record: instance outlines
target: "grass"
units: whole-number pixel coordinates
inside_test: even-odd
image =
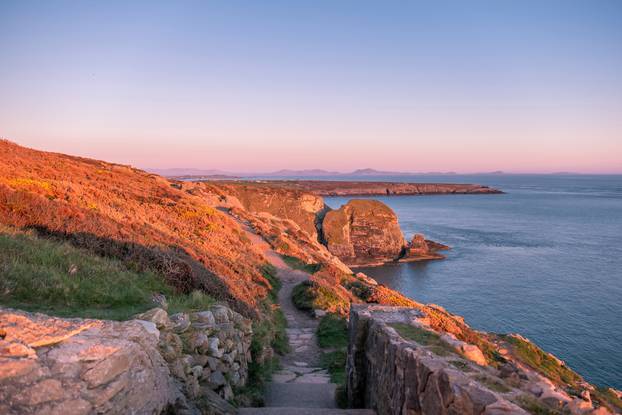
[[[528,395],[522,395],[515,399],[516,404],[531,414],[536,415],[562,415],[562,412],[551,408],[536,399],[532,396]]]
[[[348,332],[347,323],[345,319],[334,314],[328,314],[322,318],[318,326],[317,333],[318,344],[322,348],[345,348],[348,344]]]
[[[476,377],[477,380],[491,390],[501,393],[506,393],[512,391],[501,381],[485,375],[481,375]]]
[[[453,360],[449,362],[450,364],[463,372],[472,372],[473,370],[469,364],[464,361],[458,360]]]
[[[573,371],[567,367],[532,343],[514,336],[502,336],[502,338],[511,344],[515,355],[522,361],[548,378],[558,383],[563,383],[572,386],[581,381],[581,377]]]
[[[348,334],[347,324],[346,319],[335,314],[328,314],[321,319],[316,333],[317,333],[318,344],[323,349],[330,349],[327,351],[323,352],[320,361],[322,368],[326,369],[330,375],[331,382],[337,384],[336,395],[337,405],[342,408],[347,405],[347,398],[345,389],[346,379],[346,362],[347,356]]]
[[[297,308],[304,311],[309,311],[314,309],[333,310],[345,307],[344,300],[328,288],[315,282],[306,280],[294,287],[292,295],[292,301]]]
[[[276,275],[276,268],[269,264],[262,266],[262,274],[269,281],[271,288],[267,297],[260,305],[263,318],[253,322],[253,336],[250,349],[252,358],[249,364],[249,380],[246,386],[236,390],[236,403],[241,406],[263,406],[263,394],[266,383],[271,380],[272,373],[280,367],[278,355],[283,355],[289,352],[290,348],[288,338],[286,333],[287,321],[283,312],[277,305],[278,299],[278,293],[283,284]],[[268,359],[264,358],[265,349],[269,347],[277,354]]]
[[[610,389],[606,387],[597,387],[595,391],[592,391],[592,398],[597,400],[607,406],[610,406],[614,413],[618,412],[622,412],[622,400]]]
[[[321,266],[320,264],[308,264],[296,257],[287,255],[281,255],[282,258],[287,265],[294,269],[303,271],[308,273],[313,274],[319,270]]]
[[[4,306],[48,313],[53,315],[121,320],[127,319],[154,306],[151,298],[154,293],[161,293],[165,295],[173,312],[198,310],[207,308],[213,304],[214,300],[206,294],[199,291],[194,291],[188,295],[177,294],[166,283],[162,276],[149,271],[136,271],[128,269],[122,261],[97,256],[68,244],[49,240],[24,233],[1,232],[0,237],[0,269],[2,276],[0,283],[0,303]]]
[[[389,326],[392,327],[397,331],[399,335],[405,339],[414,341],[427,348],[427,349],[440,356],[448,356],[457,352],[441,339],[439,335],[431,331],[430,331],[404,323],[390,323]]]

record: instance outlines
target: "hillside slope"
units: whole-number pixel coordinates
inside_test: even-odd
[[[183,293],[200,288],[217,299],[225,300],[244,315],[255,315],[258,302],[267,295],[270,285],[260,272],[265,260],[242,233],[238,224],[228,216],[213,208],[202,198],[178,189],[165,179],[130,167],[77,157],[28,149],[0,139],[0,224],[34,229],[40,234],[62,239],[100,255],[122,259],[138,270],[153,270],[165,275],[168,283]]]

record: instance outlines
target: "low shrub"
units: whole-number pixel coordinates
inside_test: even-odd
[[[313,274],[319,270],[321,266],[320,264],[308,264],[296,257],[287,255],[281,255],[285,263],[289,266],[294,269],[303,271],[308,273]]]
[[[348,308],[348,303],[337,295],[334,291],[329,288],[319,284],[316,282],[306,280],[294,287],[292,295],[292,301],[297,308],[304,311],[309,311],[315,309],[319,309],[329,311],[334,311]]]

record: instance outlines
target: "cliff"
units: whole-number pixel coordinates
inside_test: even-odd
[[[404,247],[404,239],[395,214],[390,208],[382,203],[374,200],[352,200],[338,209],[330,211],[325,215],[322,228],[324,240],[330,252],[349,264],[376,262],[387,262],[398,258],[401,254]]]
[[[426,240],[422,235],[415,235],[410,242],[406,242],[399,226],[397,215],[386,205],[379,201],[366,199],[362,200],[353,199],[338,209],[327,212],[322,223],[323,239],[329,251],[349,265],[375,265],[393,261],[407,262],[445,258],[436,251],[449,247],[435,242]]]
[[[497,189],[482,185],[474,184],[427,183],[378,182],[374,181],[328,181],[306,180],[263,180],[256,182],[245,181],[240,183],[246,183],[250,185],[254,183],[259,183],[264,186],[281,189],[296,190],[322,196],[376,196],[399,195],[433,195],[466,194],[480,195],[485,194],[502,194],[503,192]]]

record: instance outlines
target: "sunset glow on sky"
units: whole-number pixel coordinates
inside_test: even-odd
[[[240,171],[319,168],[344,171],[367,167],[385,170],[480,172],[484,171],[622,173],[622,1],[412,1],[362,2],[358,1],[270,2],[238,1],[128,2],[0,2],[0,137],[34,148],[86,156],[148,168],[188,167]]]

